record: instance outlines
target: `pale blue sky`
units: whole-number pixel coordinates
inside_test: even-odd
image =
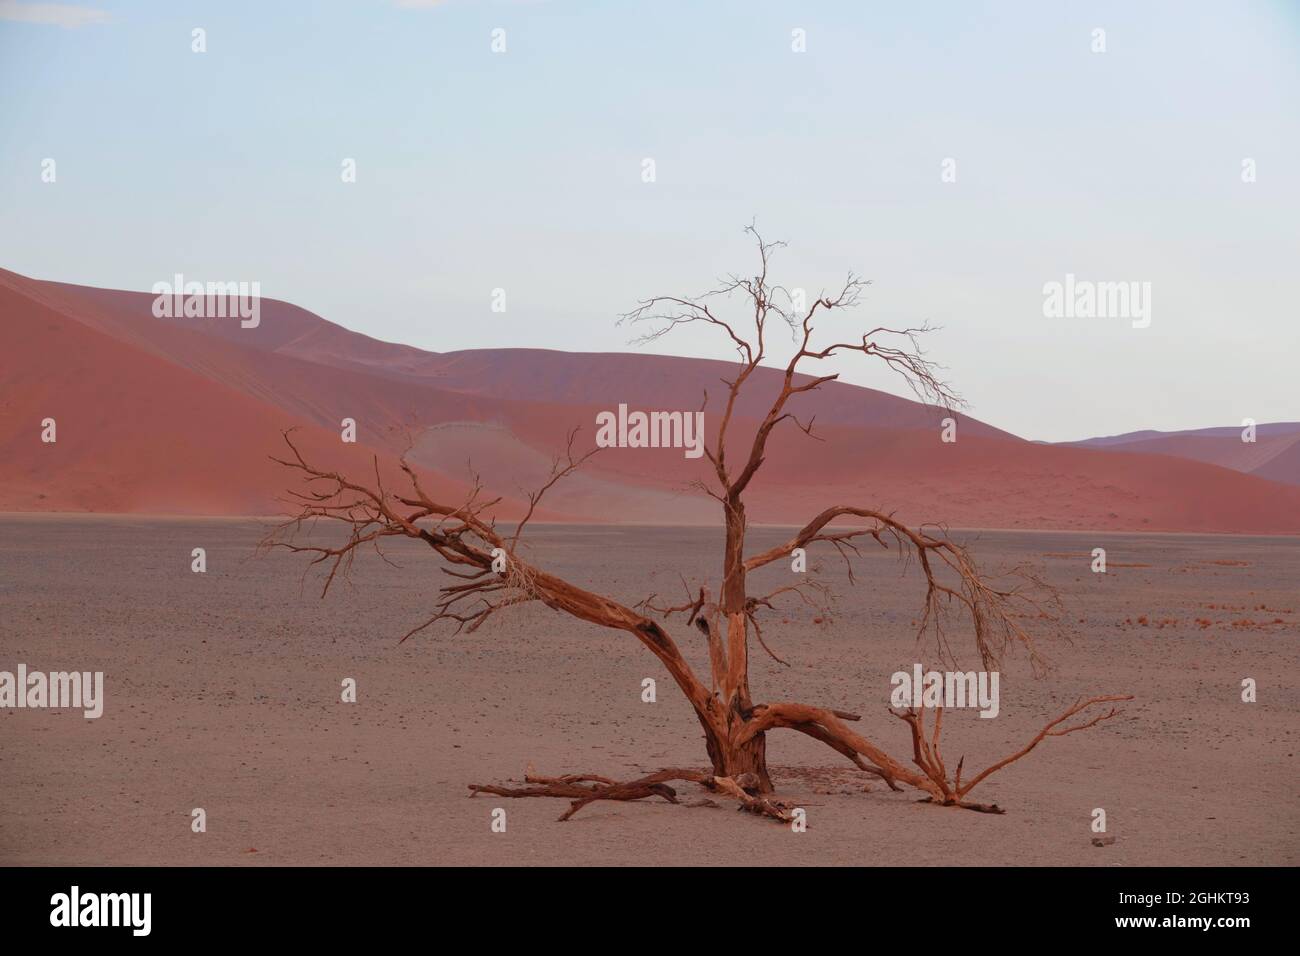
[[[1295,2],[946,3],[550,2],[116,2],[0,3],[0,266],[43,278],[142,290],[178,271],[191,278],[260,281],[264,295],[290,300],[355,330],[436,351],[508,346],[627,351],[629,334],[613,320],[645,294],[702,292],[719,274],[753,265],[741,228],[755,216],[766,235],[792,243],[775,264],[783,282],[815,292],[852,268],[875,281],[858,316],[839,315],[832,330],[928,320],[945,328],[929,344],[978,417],[1029,438],[1060,440],[1152,427],[1168,429],[1300,418],[1300,181],[1300,9]],[[1152,326],[1135,330],[1126,319],[1045,319],[1042,285],[1065,276],[1152,283]],[[693,329],[654,346],[677,354],[728,357],[724,343]],[[879,369],[846,360],[845,379],[900,392],[899,384]],[[207,53],[191,53],[191,28],[207,30]],[[357,183],[340,182],[343,158],[357,159]],[[495,287],[507,289],[507,313],[489,311]],[[655,158],[657,182],[641,183],[642,158]],[[791,52],[793,28],[807,30],[807,53]],[[505,29],[507,53],[492,54],[490,32]],[[940,182],[944,158],[956,158],[957,182]],[[1258,182],[1240,181],[1245,157],[1257,161]],[[56,159],[57,182],[41,182],[41,161]],[[1106,29],[1106,53],[1091,52],[1095,27]],[[21,21],[91,20],[75,27]]]

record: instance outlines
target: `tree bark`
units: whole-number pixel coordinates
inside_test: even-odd
[[[720,770],[715,763],[715,775],[731,777],[738,780],[743,780],[746,789],[759,794],[769,794],[775,791],[767,766],[765,733],[760,732],[741,743],[732,743],[728,748],[723,766]]]

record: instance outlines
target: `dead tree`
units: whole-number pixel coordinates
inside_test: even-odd
[[[739,801],[746,810],[787,821],[789,809],[774,798],[766,751],[768,733],[785,728],[818,740],[894,789],[908,784],[937,804],[1001,813],[998,807],[970,802],[967,795],[991,774],[1028,753],[1046,738],[1085,729],[1116,715],[1114,707],[1071,726],[1067,721],[1094,706],[1132,698],[1112,695],[1084,698],[1049,723],[1021,750],[962,780],[962,763],[951,778],[940,753],[941,708],[927,736],[920,708],[893,714],[909,724],[913,748],[911,766],[850,727],[860,716],[813,703],[753,701],[749,679],[750,636],[766,650],[758,618],[782,592],[808,598],[821,584],[791,585],[763,595],[750,595],[747,575],[800,549],[823,544],[839,550],[849,564],[865,538],[913,559],[924,575],[925,589],[917,636],[950,661],[948,615],[959,611],[985,669],[995,669],[1006,652],[1018,644],[1038,671],[1045,663],[1021,619],[1042,616],[1044,584],[1023,568],[996,579],[980,572],[965,549],[935,525],[908,526],[885,510],[851,504],[829,506],[776,548],[747,554],[745,493],[761,469],[772,433],[782,426],[813,433],[790,409],[791,400],[838,378],[837,374],[808,374],[803,371],[833,356],[854,353],[886,363],[926,405],[951,408],[961,404],[917,345],[927,328],[873,328],[858,339],[818,347],[812,340],[820,315],[856,305],[866,283],[851,274],[836,295],[822,295],[797,312],[787,290],[768,281],[769,258],[783,243],[765,243],[752,226],[747,229],[757,244],[760,268],[754,277],[731,276],[711,292],[695,297],[658,296],[644,301],[623,320],[648,328],[641,341],[651,341],[686,323],[705,323],[725,334],[739,355],[735,375],[727,381],[717,433],[704,449],[712,477],[700,487],[719,503],[725,528],[721,578],[716,597],[708,586],[688,587],[686,602],[669,608],[650,597],[630,607],[555,576],[528,560],[518,544],[545,493],[593,454],[575,454],[575,429],[545,484],[530,496],[526,513],[510,534],[497,530],[492,511],[501,499],[486,499],[479,481],[464,501],[441,502],[426,493],[414,469],[402,458],[406,486],[398,492],[384,488],[377,459],[373,483],[319,469],[307,461],[286,432],[289,457],[273,459],[300,474],[306,487],[292,493],[298,512],[268,538],[266,544],[314,556],[312,564],[327,567],[322,597],[360,549],[399,536],[426,543],[452,581],[441,588],[431,615],[401,639],[443,622],[471,633],[503,609],[535,601],[583,621],[630,634],[656,656],[688,700],[702,729],[711,771],[669,769],[629,783],[593,775],[541,777],[529,772],[526,788],[472,785],[470,790],[510,797],[551,796],[572,801],[566,818],[592,801],[659,798],[677,802],[670,781],[689,781]],[[762,419],[731,456],[737,401],[767,357],[770,337],[782,327],[792,332],[795,348]],[[659,619],[682,613],[708,646],[708,681],[696,674]],[[296,531],[319,520],[340,524],[347,538],[340,544],[299,543]],[[745,306],[746,324],[718,317],[714,306],[738,297]]]

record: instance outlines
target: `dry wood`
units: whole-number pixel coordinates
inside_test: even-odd
[[[728,796],[736,800],[744,810],[783,822],[790,822],[793,818],[787,807],[778,801],[752,794],[745,789],[758,781],[716,776],[710,772],[686,769],[665,769],[642,778],[621,783],[608,778],[594,775],[571,775],[555,778],[527,775],[525,781],[533,786],[515,787],[470,784],[471,795],[482,793],[514,798],[535,797],[557,797],[571,799],[570,808],[558,819],[565,822],[584,807],[600,800],[633,801],[657,795],[672,804],[679,803],[676,790],[667,784],[671,781],[686,781],[696,783],[710,791]]]
[[[665,770],[627,783],[596,775],[529,776],[524,787],[473,785],[470,791],[509,797],[558,797],[572,801],[562,820],[595,801],[658,798],[677,803],[671,781],[693,782],[738,801],[745,810],[786,822],[789,808],[768,796],[773,788],[767,765],[766,734],[788,728],[819,741],[895,789],[908,784],[937,804],[996,813],[1000,808],[965,799],[972,789],[1047,738],[1093,727],[1119,713],[1114,709],[1077,725],[1061,725],[1092,706],[1131,698],[1111,695],[1082,699],[1042,729],[1025,747],[963,782],[962,763],[951,778],[940,753],[941,709],[927,735],[922,710],[895,713],[912,731],[911,767],[847,725],[859,715],[801,703],[753,703],[749,678],[749,635],[775,660],[787,663],[765,640],[757,618],[785,594],[809,603],[828,592],[821,580],[786,586],[761,596],[748,595],[748,573],[788,557],[794,549],[827,544],[843,559],[852,582],[859,541],[867,537],[917,563],[925,579],[925,592],[917,637],[944,661],[955,660],[947,615],[954,609],[963,616],[984,669],[995,669],[1006,653],[1020,647],[1038,674],[1047,664],[1022,621],[1029,617],[1054,623],[1055,593],[1025,567],[990,576],[938,525],[909,526],[882,509],[849,505],[828,506],[780,546],[747,556],[744,493],[762,467],[770,435],[785,422],[816,439],[812,420],[801,422],[788,404],[838,377],[804,373],[802,366],[854,351],[882,362],[900,375],[921,401],[946,412],[962,404],[917,344],[929,327],[871,329],[858,340],[814,346],[815,320],[823,313],[855,306],[867,284],[851,273],[837,293],[820,295],[802,312],[794,312],[792,295],[767,277],[772,254],[784,244],[767,242],[750,226],[760,256],[757,276],[732,276],[698,298],[659,296],[644,301],[623,320],[648,328],[641,340],[650,342],[684,324],[701,323],[720,329],[735,347],[739,361],[727,389],[714,439],[703,448],[713,476],[700,487],[719,503],[725,525],[721,573],[716,602],[709,586],[684,584],[686,603],[666,607],[653,595],[630,607],[561,579],[529,561],[520,550],[521,537],[546,493],[595,453],[575,453],[576,429],[541,488],[529,495],[526,513],[509,537],[497,532],[492,512],[499,499],[485,499],[478,479],[465,501],[442,502],[430,496],[405,458],[400,462],[409,486],[397,494],[384,487],[376,457],[373,482],[366,484],[309,464],[286,431],[287,456],[273,459],[299,475],[303,487],[291,492],[297,512],[265,539],[265,545],[312,556],[311,565],[326,569],[322,597],[365,546],[381,554],[384,539],[401,536],[426,543],[451,581],[440,588],[429,617],[408,631],[403,640],[441,623],[471,634],[501,610],[535,601],[582,621],[631,634],[658,659],[687,698],[704,733],[711,771]],[[734,460],[729,455],[738,398],[766,358],[773,325],[789,330],[796,345],[767,411]],[[702,681],[658,620],[683,612],[705,641],[710,674]],[[300,533],[321,523],[339,526],[347,536],[336,545],[303,542]],[[747,332],[714,310],[730,297],[744,302],[753,327]],[[505,570],[494,570],[494,554],[506,556]]]

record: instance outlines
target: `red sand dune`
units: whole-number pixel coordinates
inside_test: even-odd
[[[1253,442],[1242,441],[1242,427],[1210,428],[1176,432],[1145,431],[1072,443],[1076,446],[1102,449],[1112,451],[1170,455],[1213,464],[1276,481],[1300,485],[1300,422],[1257,424]]]
[[[285,510],[276,500],[292,484],[285,469],[267,458],[286,454],[280,431],[298,425],[295,441],[313,462],[359,474],[372,474],[374,449],[340,442],[337,429],[324,429],[250,394],[261,384],[232,374],[224,381],[204,373],[216,368],[229,374],[231,368],[216,361],[200,372],[120,341],[21,295],[9,281],[0,281],[0,349],[3,354],[0,412],[0,511],[78,511],[182,514],[271,514]],[[433,476],[428,491],[461,499],[469,491],[466,483]],[[57,422],[57,442],[40,442],[40,422],[48,416]],[[393,456],[383,454],[383,473],[390,484],[400,479]],[[517,515],[517,501],[506,506]]]
[[[639,354],[581,354],[517,349],[432,353],[369,339],[286,303],[262,300],[260,326],[243,330],[236,319],[157,319],[150,295],[43,282],[0,272],[0,510],[215,514],[280,513],[287,474],[266,457],[278,452],[281,428],[301,425],[303,446],[328,466],[369,473],[376,453],[389,473],[405,447],[440,495],[464,495],[471,463],[492,493],[506,496],[502,519],[517,515],[520,492],[540,484],[569,430],[578,425],[589,448],[596,414],[626,402],[631,408],[696,409],[707,386],[716,408],[727,363]],[[941,521],[954,526],[1300,533],[1300,488],[1257,476],[1288,467],[1297,443],[1248,469],[1137,450],[1035,444],[962,415],[956,444],[939,442],[939,413],[909,400],[834,382],[795,401],[801,419],[816,414],[820,443],[791,428],[773,436],[766,465],[748,496],[752,522],[801,523],[829,504],[856,504],[893,510],[910,520]],[[707,465],[670,449],[607,449],[553,491],[545,519],[694,524],[717,521],[716,503],[687,485],[707,475]],[[778,372],[765,370],[739,408],[732,441],[747,440],[769,401]],[[339,421],[346,416],[358,421],[358,446],[339,441]],[[40,443],[40,421],[47,416],[58,420],[58,444]]]

